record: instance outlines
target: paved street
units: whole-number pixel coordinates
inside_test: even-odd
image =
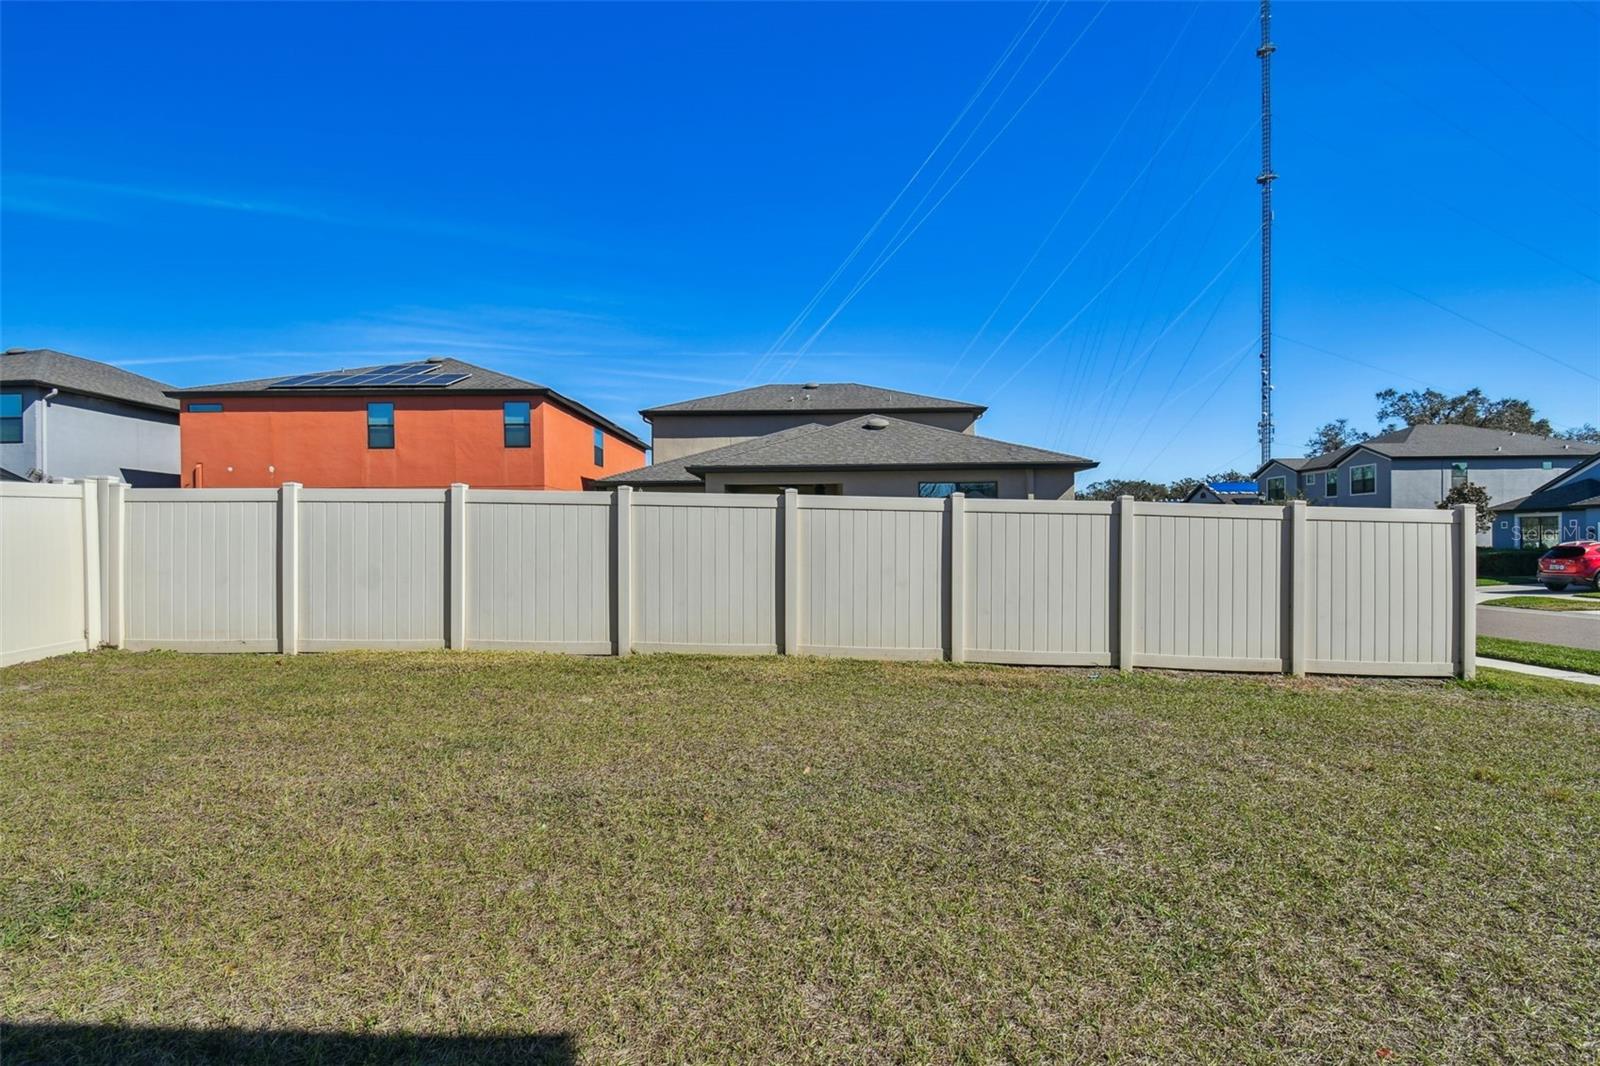
[[[1600,611],[1586,612],[1544,612],[1525,609],[1484,606],[1481,601],[1478,610],[1478,634],[1600,651]]]

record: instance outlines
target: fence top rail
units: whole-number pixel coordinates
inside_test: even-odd
[[[84,492],[82,483],[64,484],[52,483],[2,482],[0,486],[0,498],[8,497],[21,498],[68,498],[81,499]]]
[[[969,513],[1030,513],[1090,515],[1109,518],[1114,512],[1114,504],[1105,501],[1049,500],[1002,500],[964,496],[965,509]]]
[[[329,488],[303,489],[299,493],[301,503],[335,502],[378,503],[416,502],[444,504],[447,498],[447,489],[373,489]]]
[[[481,503],[504,504],[525,504],[606,507],[611,505],[611,496],[605,493],[572,491],[482,489],[468,488],[466,499],[468,506]]]
[[[698,494],[671,492],[636,491],[631,497],[632,507],[704,507],[776,509],[781,505],[782,495],[732,493],[728,494]],[[605,501],[609,502],[610,496],[602,496]]]
[[[945,511],[948,502],[942,498],[798,495],[798,508],[818,510],[834,509],[872,511],[895,510],[932,512],[936,513]]]
[[[1262,521],[1283,521],[1287,508],[1279,505],[1202,504],[1186,503],[1149,502],[1141,501],[1136,504],[1136,513],[1140,516],[1152,515],[1202,517]]]
[[[127,498],[130,503],[183,502],[275,502],[280,494],[277,489],[245,488],[192,489],[172,488],[136,488],[127,490]]]
[[[1436,524],[1447,525],[1454,522],[1454,512],[1430,509],[1344,508],[1340,507],[1308,507],[1306,513],[1309,521],[1367,521],[1372,522]]]

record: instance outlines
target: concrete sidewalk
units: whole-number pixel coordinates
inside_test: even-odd
[[[1478,656],[1475,662],[1479,668],[1489,668],[1595,686],[1600,686],[1600,675],[1557,669]]]

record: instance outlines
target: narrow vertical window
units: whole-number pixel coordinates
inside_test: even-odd
[[[367,441],[369,449],[393,449],[395,445],[394,416],[394,404],[387,403],[368,403],[367,408]]]
[[[604,434],[601,429],[596,428],[593,433],[593,455],[594,465],[600,467],[604,467]]]
[[[22,417],[22,395],[18,393],[0,393],[0,443],[19,443],[23,442]]]
[[[1453,462],[1451,465],[1451,488],[1453,489],[1461,486],[1467,483],[1468,479],[1468,464],[1465,462]]]
[[[503,424],[504,446],[508,448],[529,448],[531,444],[530,413],[530,403],[523,401],[509,401],[504,404],[504,419]]]
[[[1326,488],[1325,495],[1330,498],[1339,496],[1339,483],[1340,475],[1337,469],[1329,470],[1326,477]]]

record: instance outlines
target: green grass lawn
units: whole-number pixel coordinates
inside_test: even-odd
[[[1479,636],[1477,640],[1477,655],[1517,662],[1600,675],[1600,652],[1561,646],[1503,638]]]
[[[191,656],[100,652],[0,670],[0,1015],[9,1020],[4,1061],[368,1060],[661,1062],[1372,1061],[1386,1047],[1397,1061],[1593,1061],[1600,1019],[1600,712],[1591,689],[1485,670],[1474,683],[1157,674],[770,658],[633,657],[625,660],[482,653]]]
[[[1486,605],[1497,607],[1508,607],[1534,610],[1563,612],[1600,610],[1600,599],[1588,593],[1578,593],[1560,597],[1541,595],[1519,596],[1514,595],[1489,600]]]
[[[1500,586],[1513,583],[1509,579],[1498,577],[1483,577],[1481,576],[1476,578],[1476,585],[1479,587]]]

